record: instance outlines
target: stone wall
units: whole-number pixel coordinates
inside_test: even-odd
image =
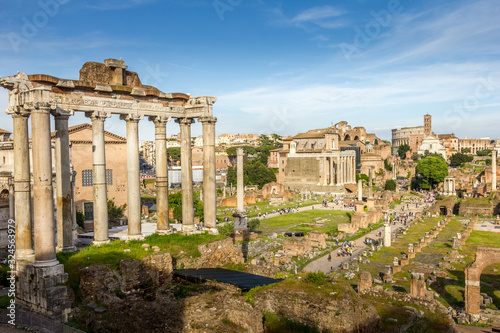
[[[463,200],[460,204],[459,211],[459,215],[464,216],[472,216],[476,215],[485,216],[493,216],[494,207],[492,203],[486,198],[469,198]]]

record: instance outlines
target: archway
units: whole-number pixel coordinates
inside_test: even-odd
[[[344,141],[350,141],[350,137],[349,134],[346,134],[344,138]]]
[[[493,264],[500,263],[500,248],[490,248],[478,247],[476,251],[475,261],[473,263],[469,263],[465,268],[465,312],[473,314],[479,314],[480,306],[480,277],[484,269]]]
[[[444,216],[448,215],[447,208],[446,206],[442,206],[441,205],[440,210],[441,215],[445,215]]]
[[[357,136],[355,136],[354,139],[354,141],[359,141],[359,137]]]
[[[0,192],[0,207],[5,206],[9,206],[9,191],[6,189],[5,189]]]

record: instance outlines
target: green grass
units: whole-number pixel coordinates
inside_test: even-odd
[[[131,242],[116,241],[100,246],[91,246],[75,253],[69,252],[61,252],[57,253],[57,259],[65,266],[65,270],[69,275],[69,285],[77,291],[79,283],[79,270],[86,267],[103,264],[108,265],[114,269],[118,268],[121,259],[134,259],[139,260],[152,253],[152,249],[147,251],[141,245],[147,243],[150,247],[157,246],[164,252],[170,253],[174,258],[182,251],[186,252],[189,256],[196,257],[202,256],[197,247],[200,245],[212,242],[223,238],[223,236],[213,235],[206,233],[188,236],[183,236],[178,234],[164,235],[153,234],[142,241],[129,241]],[[130,249],[130,252],[125,252],[124,249]]]
[[[5,309],[9,306],[11,298],[7,295],[3,295],[5,296],[0,296],[0,308]]]
[[[297,213],[286,214],[271,218],[261,220],[261,224],[259,230],[264,234],[271,234],[274,232],[278,233],[288,231],[300,231],[307,232],[315,230],[321,232],[330,233],[338,231],[338,223],[345,223],[349,222],[349,218],[347,212],[330,210],[309,210],[307,211],[300,211]],[[326,219],[325,223],[315,223],[314,219]]]

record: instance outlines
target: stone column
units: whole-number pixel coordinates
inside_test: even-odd
[[[242,148],[238,148],[236,149],[237,153],[237,211],[241,212],[244,211],[244,195],[245,197],[244,190],[244,161],[243,159],[244,155],[243,150]]]
[[[157,211],[157,228],[156,232],[159,234],[167,234],[171,232],[169,221],[168,181],[168,163],[167,154],[166,131],[166,125],[169,120],[169,117],[160,116],[156,117],[150,117],[149,119],[153,121],[155,125],[156,172]]]
[[[353,183],[352,176],[352,159],[349,155],[347,158],[347,170],[348,174],[347,175],[348,183]]]
[[[384,246],[389,247],[391,246],[391,232],[390,217],[389,212],[384,212]]]
[[[358,181],[358,202],[362,202],[362,181],[360,178]]]
[[[106,173],[105,145],[104,130],[104,122],[106,118],[110,117],[110,114],[104,112],[97,111],[85,114],[92,119],[93,160],[93,195],[94,197],[93,208],[94,238],[93,245],[100,245],[109,242],[108,233],[108,219],[107,196],[107,190],[105,173]]]
[[[330,160],[330,184],[331,186],[335,185],[335,173],[333,157],[331,155]]]
[[[392,164],[393,172],[393,180],[395,180],[397,178],[396,173],[396,169],[394,161]]]
[[[179,118],[175,121],[180,124],[181,147],[181,165],[182,199],[182,231],[187,233],[195,231],[194,222],[193,193],[192,166],[191,134],[191,124],[195,121],[190,118]]]
[[[372,170],[370,167],[369,172],[369,198],[372,198],[373,196],[372,189],[373,185],[372,174]]]
[[[32,150],[33,162],[34,222],[34,232],[35,266],[40,267],[45,267],[57,265],[56,253],[54,237],[55,233],[54,226],[54,210],[52,178],[51,143],[50,120],[50,105],[47,103],[37,103],[32,110]]]
[[[71,185],[70,147],[68,128],[68,119],[73,113],[59,109],[52,113],[55,119],[55,147],[56,169],[56,184],[57,200],[56,204],[57,220],[57,249],[64,251],[75,251],[76,249],[73,243],[73,226],[72,209],[73,199]]]
[[[339,165],[338,163],[339,171],[339,181],[342,186],[344,183],[344,164],[343,157],[339,157]]]
[[[215,124],[218,118],[212,117],[201,117],[197,119],[202,122],[203,132],[203,177],[204,209],[204,223],[205,227],[215,232],[216,231],[217,217],[216,219],[217,209],[216,169],[215,146]]]
[[[494,148],[492,151],[492,191],[496,191],[497,189],[497,152]]]
[[[234,231],[247,231],[247,214],[244,208],[244,161],[243,148],[236,148],[237,156],[237,211],[233,214],[234,220]]]
[[[143,118],[135,114],[130,114],[128,115],[121,115],[121,119],[126,121],[127,143],[127,202],[128,224],[128,229],[127,240],[139,240],[144,238],[141,229],[141,208],[140,185],[139,149],[138,124],[139,120]]]
[[[15,197],[14,183],[13,178],[9,178],[8,180],[9,192],[9,219],[15,220],[15,202],[14,195]]]
[[[30,181],[30,168],[28,132],[28,119],[30,114],[25,109],[18,113],[11,113],[13,120],[14,144],[14,191],[16,231],[16,258],[17,262],[26,262],[30,263],[35,260],[33,248],[31,218],[31,204]]]

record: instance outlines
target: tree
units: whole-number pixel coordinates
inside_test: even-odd
[[[416,161],[422,158],[422,155],[416,153],[411,156],[411,157],[413,161]]]
[[[395,180],[390,179],[385,181],[384,190],[396,191],[395,190],[397,185]]]
[[[182,192],[180,191],[173,194],[169,194],[169,205],[171,209],[173,209],[174,220],[182,221]],[[194,192],[193,198],[193,202],[194,216],[200,217],[200,221],[204,221],[203,207],[203,203],[199,199],[199,192]]]
[[[378,145],[379,143],[378,139],[375,139],[374,141],[374,145]]]
[[[267,135],[263,134],[261,134],[258,139],[261,146],[270,145],[272,145],[272,142]]]
[[[256,148],[255,148],[251,146],[243,146],[239,147],[231,147],[227,148],[226,153],[230,156],[235,156],[237,155],[236,150],[238,148],[243,148],[244,154],[254,155],[256,152]]]
[[[450,165],[455,166],[462,166],[466,163],[470,162],[473,160],[473,156],[462,154],[464,153],[456,153],[450,157]]]
[[[276,181],[276,176],[273,170],[265,166],[261,161],[257,159],[258,160],[251,160],[244,164],[244,185],[258,185],[259,188],[262,188],[265,184]],[[237,167],[228,167],[227,179],[228,183],[233,185],[237,183]]]
[[[81,211],[77,210],[76,213],[76,221],[78,226],[84,229],[84,224],[86,217],[85,219],[85,214]]]
[[[406,159],[406,152],[410,150],[411,149],[409,145],[407,144],[402,144],[404,145],[400,145],[398,149],[398,155],[402,160]]]
[[[416,176],[412,182],[412,188],[417,189],[435,189],[438,184],[444,181],[444,179],[448,174],[448,166],[445,160],[440,156],[429,156],[419,161],[416,167]]]
[[[492,154],[492,150],[490,149],[487,149],[483,150],[477,151],[476,155],[479,156],[491,156]]]
[[[471,149],[469,148],[462,148],[462,151],[460,151],[464,154],[469,154],[471,153]]]
[[[256,231],[260,226],[260,220],[257,218],[252,218],[248,223],[248,227],[249,231]]]
[[[113,200],[109,200],[107,201],[108,213],[108,219],[110,222],[114,222],[119,221],[124,215],[123,211],[124,212],[127,206],[127,204],[123,204],[122,206],[116,206],[115,202]]]
[[[385,159],[384,162],[384,166],[387,171],[392,171],[393,169],[392,165],[389,163],[388,159]]]
[[[180,152],[180,147],[169,147],[171,148],[167,148],[167,154],[168,156],[172,161],[176,161],[180,160],[180,156],[181,150]]]

